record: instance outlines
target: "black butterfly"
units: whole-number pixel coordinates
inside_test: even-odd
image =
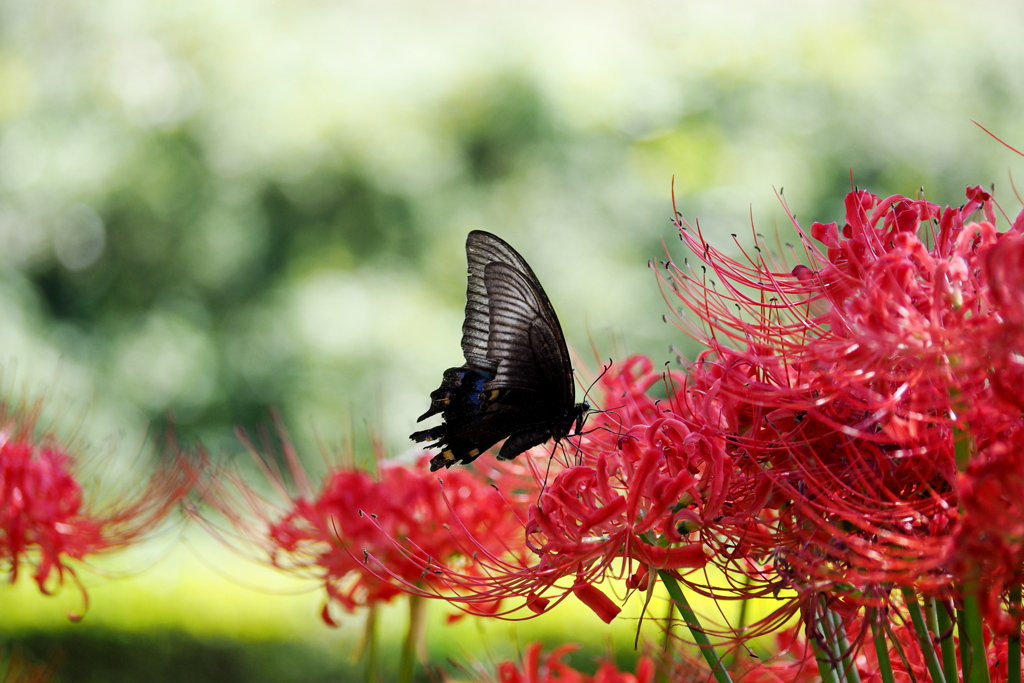
[[[578,434],[590,405],[576,402],[572,369],[566,344],[556,314],[534,273],[524,259],[508,243],[485,231],[472,231],[467,238],[468,279],[466,311],[461,344],[466,362],[463,366],[445,370],[440,387],[431,393],[431,407],[417,421],[442,413],[442,425],[410,435],[415,442],[434,440],[430,446],[443,449],[430,463],[431,472],[458,463],[467,464],[506,436],[497,458],[505,461],[552,438],[557,441],[568,436],[573,426]]]

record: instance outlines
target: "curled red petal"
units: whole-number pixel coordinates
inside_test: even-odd
[[[610,623],[621,611],[621,608],[617,605],[604,593],[590,583],[583,582],[579,582],[572,589],[573,594],[582,602],[593,610],[596,615],[606,623]]]

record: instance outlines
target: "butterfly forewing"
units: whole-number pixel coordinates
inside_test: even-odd
[[[471,461],[499,441],[508,437],[499,457],[510,458],[551,438],[565,438],[571,427],[589,408],[584,404],[575,404],[571,363],[557,317],[541,285],[525,260],[502,239],[482,231],[473,231],[467,237],[468,285],[462,344],[466,365],[446,370],[441,386],[431,394],[431,407],[419,420],[441,412],[444,421],[440,426],[411,435],[415,441],[432,440],[443,452],[431,460],[431,470]]]
[[[498,362],[498,372],[488,386],[495,388],[515,388],[532,390],[542,394],[556,394],[547,398],[556,404],[572,400],[571,373],[568,386],[562,382],[568,354],[561,356],[566,345],[557,326],[552,326],[545,309],[549,307],[546,300],[539,297],[537,287],[518,271],[503,263],[492,263],[487,266],[485,278],[490,304],[490,334],[488,340],[488,357]]]
[[[468,269],[467,302],[463,327],[462,347],[465,358],[470,365],[488,357],[488,341],[490,334],[490,307],[484,271],[489,263],[504,263],[521,273],[529,280],[537,282],[536,278],[529,266],[515,250],[501,239],[484,231],[472,231],[467,237],[466,246]],[[545,304],[549,310],[551,306],[541,291]]]

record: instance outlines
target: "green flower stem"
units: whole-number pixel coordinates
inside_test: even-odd
[[[409,595],[409,625],[402,651],[399,669],[398,683],[412,683],[418,647],[423,640],[426,612],[426,602],[423,596]]]
[[[887,642],[884,629],[879,621],[881,617],[877,608],[872,608],[869,614],[877,660],[882,678],[883,683],[895,683],[895,680],[889,655]]]
[[[818,629],[822,636],[822,643],[827,646],[829,663],[834,670],[837,678],[841,681],[845,681],[844,663],[842,657],[842,650],[832,617],[831,611],[827,608],[825,596],[821,596],[819,601],[821,606],[821,617],[818,622]]]
[[[959,429],[954,429],[954,455],[958,470],[962,472],[966,471],[968,465],[974,450],[973,440],[970,435]]]
[[[954,681],[958,680],[957,663],[955,644],[953,636],[953,623],[951,615],[946,604],[937,604],[936,615],[942,655],[942,664],[947,680]]]
[[[903,587],[903,594],[906,605],[917,633],[919,643],[933,683],[945,683],[946,679],[941,668],[931,635],[926,626],[925,619],[916,596],[912,589]]]
[[[663,651],[668,659],[671,660],[671,655],[673,642],[672,637],[672,630],[674,623],[674,612],[675,608],[673,602],[669,601],[665,624],[665,628],[662,633],[664,639],[663,646]],[[657,667],[655,680],[659,683],[671,683],[671,674],[670,667]]]
[[[823,622],[819,621],[815,626],[816,634],[818,636],[812,639],[812,643],[815,654],[815,660],[817,664],[822,683],[842,683],[840,679],[839,672],[833,667],[833,663],[837,661],[832,650],[832,646],[831,639],[828,635]],[[826,643],[828,647],[823,647]]]
[[[659,569],[659,575],[678,611],[682,620],[688,627],[694,640],[714,675],[717,683],[732,683],[731,678],[725,668],[722,659],[710,642],[698,619],[688,603],[678,583],[669,571]]]
[[[853,654],[846,633],[844,624],[838,614],[831,610],[827,610],[826,613],[831,625],[831,630],[837,651],[841,659],[844,672],[843,679],[846,683],[860,683],[860,678],[853,658]]]
[[[1007,645],[1008,649],[1008,683],[1022,683],[1022,666],[1020,626],[1018,625],[1008,639]],[[1022,593],[1021,584],[1011,586],[1009,598],[1010,616],[1015,619],[1019,617],[1021,608]]]
[[[970,639],[966,632],[966,626],[967,619],[965,611],[962,608],[957,610],[957,623],[959,638],[961,671],[966,682],[967,674],[971,670],[972,655],[972,651]]]
[[[986,658],[981,616],[976,593],[968,588],[964,593],[964,607],[963,612],[965,620],[963,624],[964,628],[961,634],[961,645],[963,646],[965,632],[969,642],[971,656],[969,669],[965,668],[963,673],[965,683],[989,683],[988,663]]]
[[[936,601],[934,597],[924,598],[924,608],[927,628],[932,635],[932,639],[933,643],[938,642],[940,632],[939,631],[937,616]]]
[[[365,659],[364,676],[363,678],[365,683],[373,683],[376,679],[377,653],[376,630],[378,611],[375,605],[370,605],[367,609],[363,648],[363,656]]]

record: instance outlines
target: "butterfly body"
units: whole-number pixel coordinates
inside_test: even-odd
[[[558,441],[580,430],[589,405],[576,402],[571,365],[561,328],[554,311],[535,275],[522,257],[503,240],[485,231],[470,232],[466,245],[469,268],[466,314],[461,341],[466,364],[445,371],[440,387],[431,394],[431,406],[419,421],[440,413],[444,421],[439,426],[410,435],[414,441],[435,441],[429,445],[443,451],[431,460],[431,471],[458,463],[467,464],[501,440],[506,439],[497,457],[507,460],[552,438]]]

